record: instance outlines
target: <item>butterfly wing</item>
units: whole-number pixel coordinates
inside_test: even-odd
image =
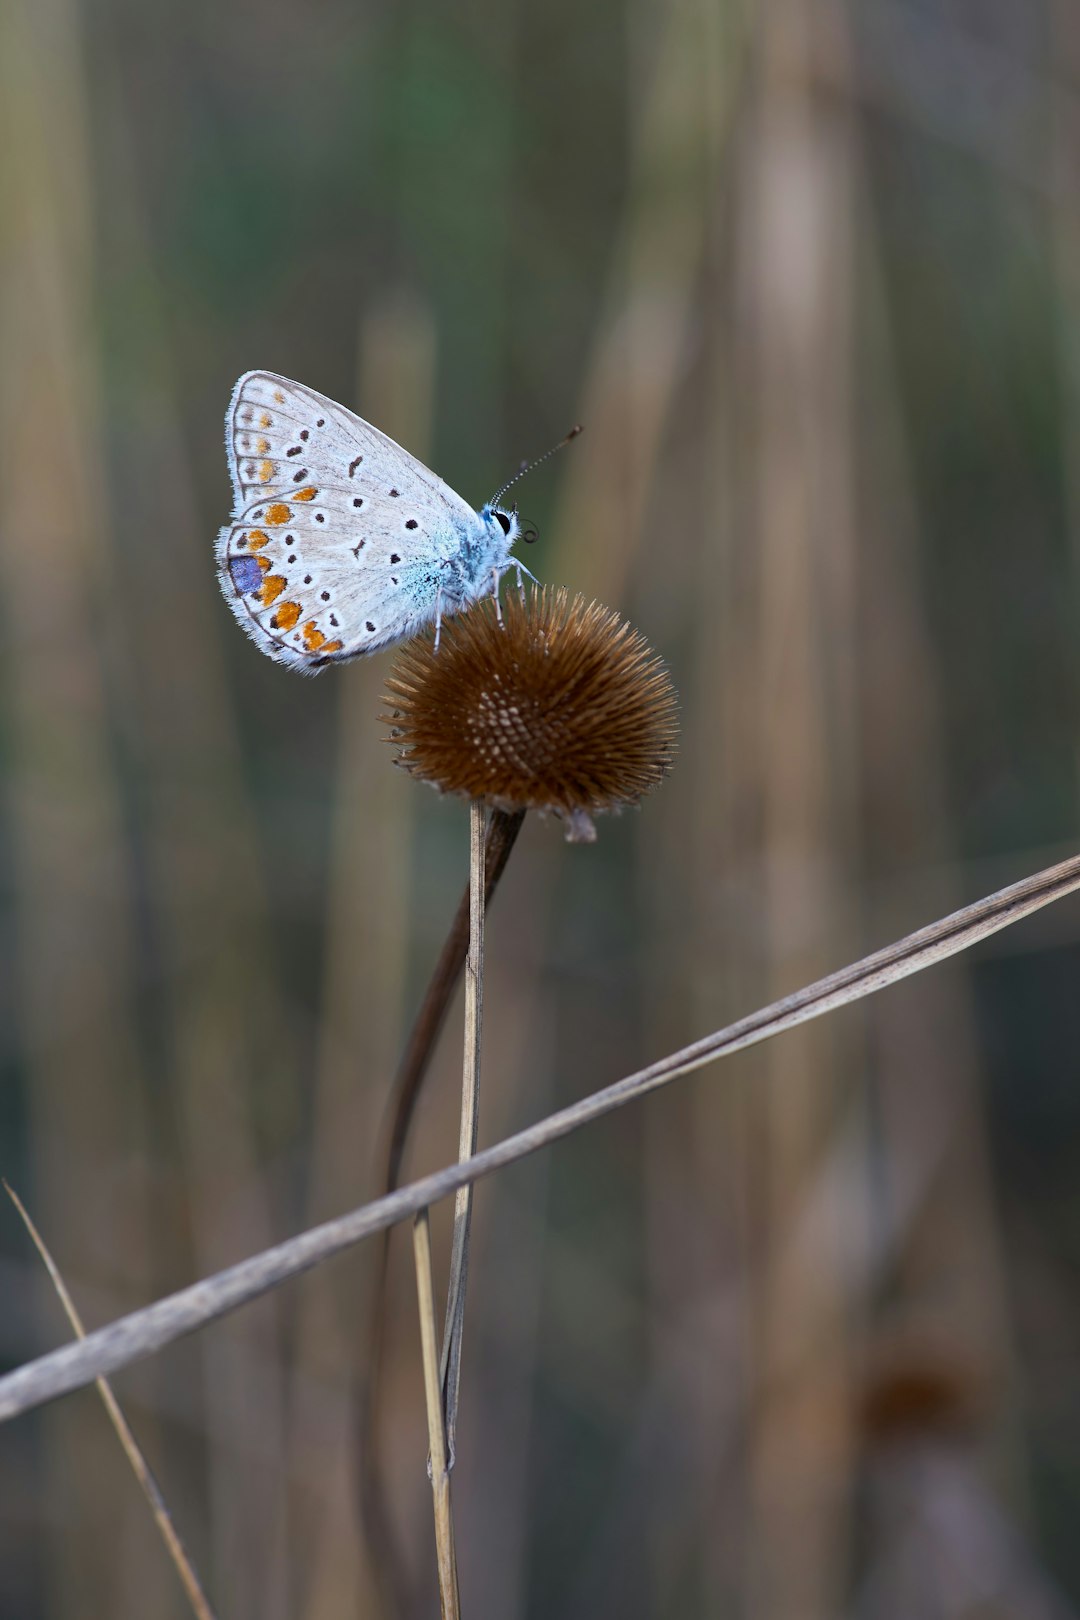
[[[297,669],[315,671],[328,661],[347,660],[415,633],[435,615],[441,566],[483,529],[479,515],[436,475],[396,443],[345,408],[301,384],[264,372],[249,372],[237,382],[226,419],[227,452],[234,491],[234,518],[220,533],[217,550],[221,587],[240,623],[267,654]]]

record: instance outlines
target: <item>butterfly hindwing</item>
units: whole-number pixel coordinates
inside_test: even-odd
[[[220,533],[221,582],[237,617],[265,652],[294,667],[308,667],[316,659],[319,668],[328,658],[351,659],[418,631],[431,619],[439,587],[439,547],[436,539],[420,527],[419,520],[404,518],[400,533],[378,516],[354,521],[316,495],[311,502],[260,501]],[[404,527],[409,521],[417,522],[415,531]]]

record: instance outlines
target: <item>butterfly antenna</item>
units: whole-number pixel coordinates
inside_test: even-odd
[[[530,471],[537,467],[571,442],[582,430],[582,424],[577,424],[555,445],[535,460],[522,462],[517,471],[496,493],[490,500],[489,505],[494,507],[508,490]]]

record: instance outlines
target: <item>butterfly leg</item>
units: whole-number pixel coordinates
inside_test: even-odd
[[[441,599],[442,593],[441,586],[437,588],[435,603],[435,627],[434,650],[437,654],[439,648],[441,632]]]
[[[536,578],[527,567],[526,567],[516,558],[511,558],[511,564],[516,570],[518,587],[522,602],[524,605],[525,597],[523,582],[523,576],[527,576],[535,584],[539,584]]]
[[[494,598],[497,621],[500,626],[502,625],[501,602],[500,604],[499,590],[501,579],[501,575],[498,567],[493,567],[492,572],[493,583],[492,590],[492,594]]]

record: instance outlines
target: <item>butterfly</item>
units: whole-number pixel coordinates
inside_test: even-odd
[[[498,583],[508,569],[529,573],[510,551],[522,531],[516,512],[497,505],[509,484],[477,511],[409,452],[352,412],[304,385],[268,372],[251,371],[237,381],[226,416],[226,450],[234,494],[233,518],[219,533],[216,550],[220,586],[236,618],[264,653],[305,674],[382,649],[435,623],[437,640],[441,619],[492,593],[498,605]]]

